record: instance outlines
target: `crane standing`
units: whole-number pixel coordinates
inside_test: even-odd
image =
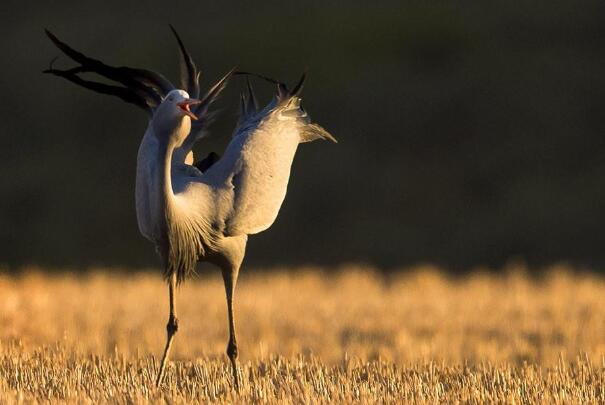
[[[173,29],[181,50],[182,62],[182,83],[191,93],[173,86],[159,74],[150,71],[123,67],[115,68],[77,52],[48,32],[49,37],[65,53],[81,65],[68,70],[50,69],[46,71],[98,92],[114,95],[146,109],[152,116],[140,146],[137,159],[136,201],[138,223],[142,234],[156,245],[164,266],[164,275],[168,282],[170,306],[166,344],[156,382],[157,386],[161,385],[174,336],[179,327],[175,302],[176,287],[193,271],[198,261],[208,261],[220,267],[225,285],[229,324],[228,356],[232,365],[234,385],[238,390],[240,385],[237,361],[238,354],[233,306],[233,295],[245,251],[248,235],[263,231],[272,225],[284,200],[292,162],[299,143],[322,139],[337,141],[318,124],[313,124],[301,105],[300,93],[305,75],[291,92],[283,83],[278,83],[278,92],[273,101],[259,111],[250,84],[247,95],[242,95],[239,124],[222,158],[211,165],[190,165],[186,163],[192,147],[207,123],[208,107],[224,87],[232,72],[223,77],[201,100],[196,99],[199,89],[199,73],[178,35]],[[95,72],[124,86],[113,86],[84,80],[77,75],[82,72]],[[204,167],[203,173],[195,166]]]

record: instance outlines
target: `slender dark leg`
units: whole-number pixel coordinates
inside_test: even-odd
[[[173,341],[173,338],[178,329],[178,320],[176,314],[175,300],[176,278],[176,273],[173,273],[170,278],[169,283],[170,309],[170,313],[168,322],[166,326],[167,332],[167,339],[159,371],[156,382],[156,387],[159,387],[163,379],[170,349]]]
[[[233,297],[239,269],[235,268],[228,271],[223,270],[223,276],[226,292],[228,316],[229,320],[229,340],[227,348],[227,354],[231,362],[235,388],[238,392],[240,388],[240,380],[238,372],[238,361],[237,363],[238,351],[236,337],[234,316],[233,309]]]

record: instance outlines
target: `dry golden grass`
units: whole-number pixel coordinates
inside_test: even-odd
[[[549,269],[541,279],[530,279],[519,269],[508,269],[497,275],[478,272],[463,278],[451,278],[429,267],[383,277],[368,269],[348,266],[331,275],[315,268],[242,275],[236,295],[236,312],[244,386],[238,395],[232,391],[229,365],[224,355],[228,335],[223,284],[217,273],[189,281],[179,289],[177,304],[181,323],[164,386],[157,391],[152,384],[158,365],[157,357],[163,348],[168,305],[166,287],[155,273],[123,274],[93,271],[83,276],[45,275],[40,271],[27,271],[19,276],[0,276],[0,403],[37,402],[102,403],[274,402],[287,403],[326,402],[447,402],[574,403],[605,402],[605,281],[597,276],[575,273],[565,267]]]

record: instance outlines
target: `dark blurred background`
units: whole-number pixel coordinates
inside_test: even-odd
[[[535,265],[563,261],[600,268],[605,264],[605,122],[605,3],[601,1],[561,1],[473,2],[432,1],[196,2],[103,2],[103,7],[90,3],[3,3],[0,78],[1,93],[0,180],[0,263],[85,267],[91,265],[147,266],[159,264],[152,246],[138,234],[134,204],[134,180],[137,149],[148,120],[143,112],[114,98],[94,94],[58,78],[40,74],[59,53],[42,32],[46,26],[69,44],[106,62],[155,69],[177,82],[179,54],[167,23],[174,23],[203,72],[203,86],[207,86],[234,65],[294,83],[306,67],[310,72],[304,96],[306,110],[341,142],[337,145],[318,142],[301,146],[295,160],[287,198],[273,228],[250,239],[247,262],[255,266],[306,263],[328,264],[361,261],[387,268],[428,261],[459,270],[477,265],[498,266],[511,258],[522,258]],[[221,111],[211,139],[198,145],[199,153],[222,152],[234,126],[241,80],[234,79],[217,106]],[[264,103],[274,91],[267,83],[254,82]],[[71,65],[64,56],[55,63],[58,68]]]

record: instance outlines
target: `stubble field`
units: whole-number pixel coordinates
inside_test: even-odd
[[[165,337],[168,308],[167,289],[157,272],[130,273],[97,269],[76,277],[68,272],[49,275],[42,270],[28,269],[16,276],[0,275],[0,403],[125,403],[256,402],[260,403],[373,402],[427,402],[580,403],[605,401],[605,281],[600,277],[561,266],[545,269],[541,277],[529,278],[523,268],[513,266],[496,273],[476,272],[456,279],[428,266],[384,276],[368,268],[346,266],[329,273],[317,268],[277,269],[272,272],[245,273],[240,277],[235,300],[243,386],[239,393],[233,392],[230,367],[224,354],[227,341],[227,325],[224,290],[217,271],[191,280],[178,289],[177,306],[180,323],[164,385],[156,390],[153,383]]]

